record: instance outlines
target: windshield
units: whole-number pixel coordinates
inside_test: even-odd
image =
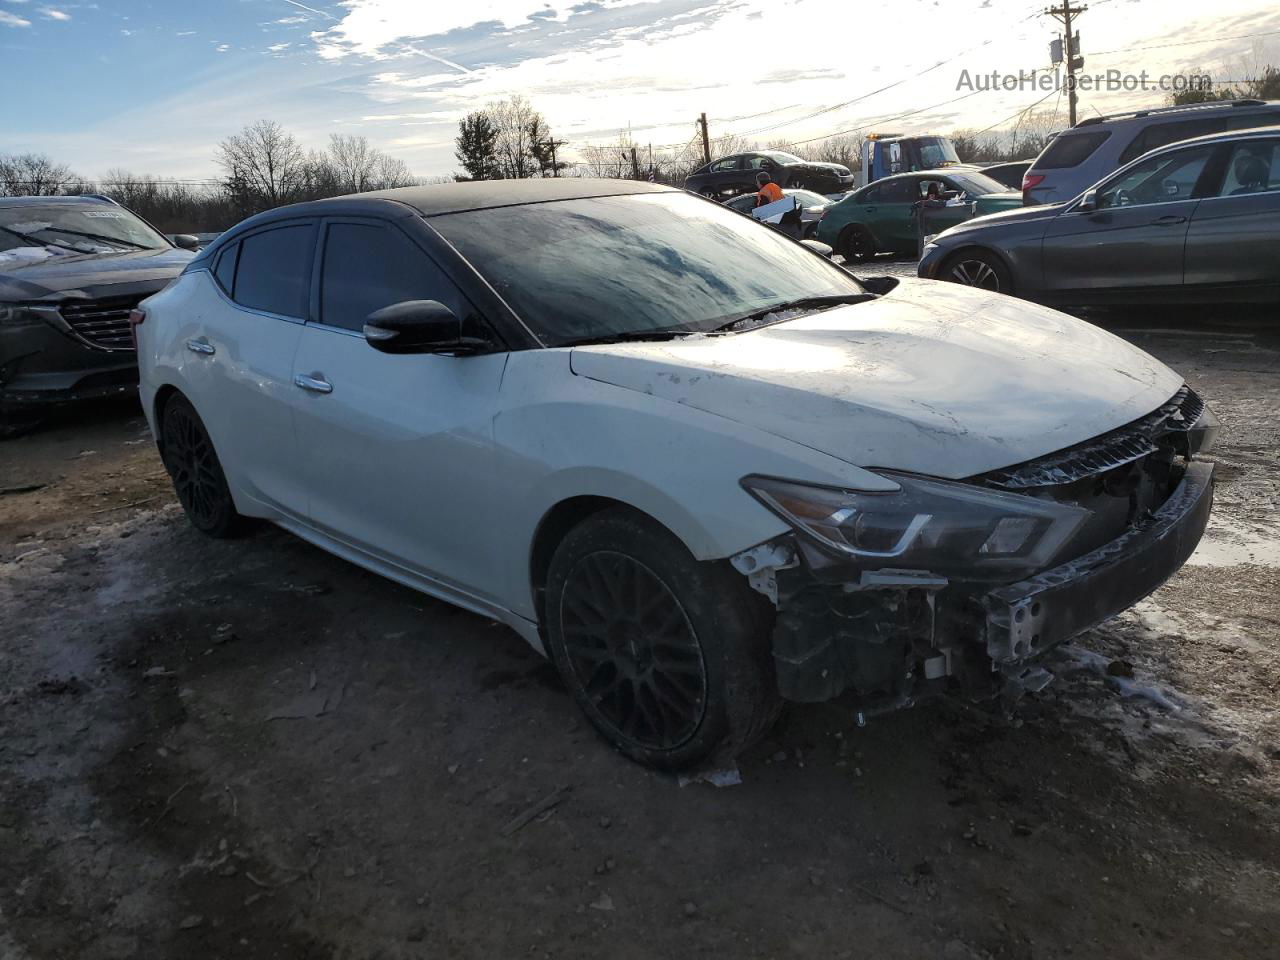
[[[984,174],[971,172],[961,173],[948,172],[946,176],[970,196],[980,196],[989,194],[1009,192],[1011,188]]]
[[[469,260],[544,343],[551,347],[581,340],[662,332],[709,332],[732,318],[807,297],[848,296],[864,292],[850,274],[778,232],[716,204],[679,192],[569,200],[434,216],[429,223]]]
[[[919,138],[918,144],[922,169],[936,168],[960,162],[954,147],[948,138]]]
[[[828,205],[832,202],[826,197],[810,191],[797,189],[784,191],[786,195],[793,196],[797,198],[801,204],[807,207],[812,206],[824,206]]]
[[[791,154],[779,151],[768,151],[763,154],[776,162],[783,164],[797,164],[806,162],[803,159]]]
[[[28,248],[55,248],[69,253],[88,254],[112,253],[143,249],[165,249],[171,246],[167,240],[125,209],[104,203],[50,203],[0,206],[0,251]]]

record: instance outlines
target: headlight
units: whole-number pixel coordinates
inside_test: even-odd
[[[42,322],[42,318],[28,307],[20,305],[0,304],[0,327],[18,326]]]
[[[744,488],[797,531],[829,549],[854,560],[867,569],[886,567],[921,569],[965,579],[993,580],[1015,578],[1045,569],[1091,513],[1087,509],[1044,499],[883,471],[879,474],[899,485],[894,492],[867,492],[828,488],[757,476],[743,478]]]

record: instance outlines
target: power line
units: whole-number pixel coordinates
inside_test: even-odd
[[[1280,35],[1280,31],[1269,31],[1269,32],[1219,37],[1213,37],[1142,47],[1117,49],[1109,51],[1103,51],[1090,54],[1094,57],[1124,53],[1138,52],[1214,42],[1237,40]]]
[[[1060,101],[1061,93],[1061,87],[1057,91],[1052,90],[1043,97],[1038,99],[1026,107],[1019,110],[1007,117],[988,127],[976,132],[973,136],[979,136],[984,133],[1002,126],[1011,120],[1023,116],[1040,103],[1057,93]]]

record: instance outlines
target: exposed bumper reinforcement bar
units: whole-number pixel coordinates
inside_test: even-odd
[[[987,653],[998,664],[1024,659],[1055,646],[1123,611],[1158,588],[1186,562],[1200,541],[1208,521],[1213,498],[1213,463],[1192,462],[1177,489],[1154,514],[1128,532],[1090,553],[1031,578],[985,594]]]

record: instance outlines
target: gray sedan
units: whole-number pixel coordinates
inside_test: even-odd
[[[954,281],[1052,304],[1091,304],[1228,299],[1243,302],[1280,301],[1280,125],[1187,140],[1147,153],[1067,203],[1023,208],[974,219],[928,239],[918,269],[919,277]]]

